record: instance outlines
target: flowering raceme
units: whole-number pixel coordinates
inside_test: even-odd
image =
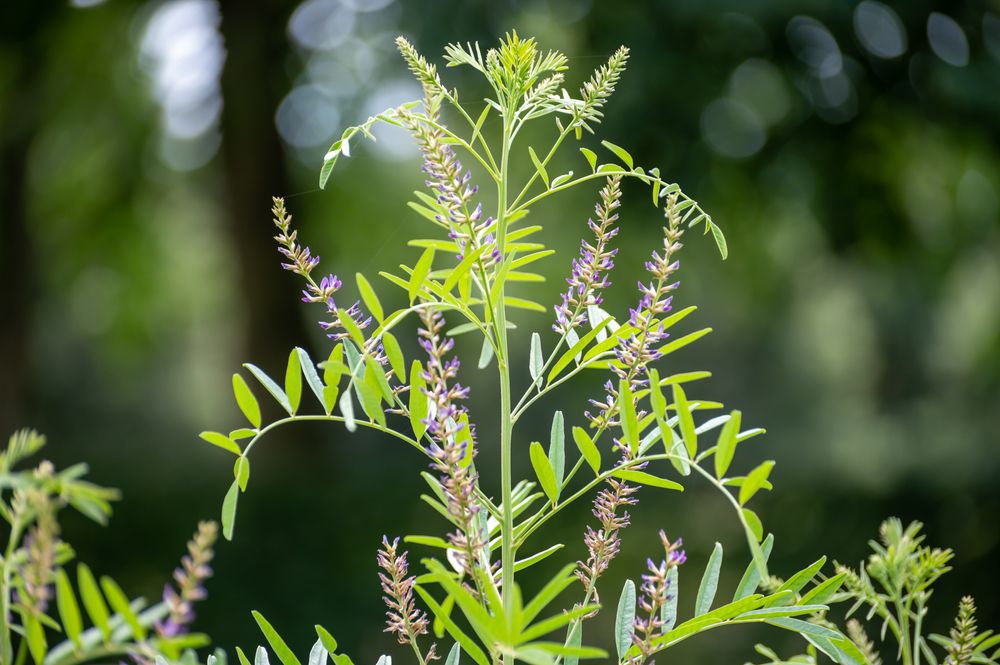
[[[431,490],[420,499],[443,520],[443,537],[421,534],[383,540],[377,556],[379,582],[386,607],[387,629],[424,665],[438,657],[438,645],[451,644],[444,663],[572,665],[585,658],[608,660],[610,651],[588,644],[610,569],[623,548],[622,534],[638,508],[638,492],[680,491],[693,482],[707,482],[726,498],[746,539],[751,564],[731,603],[715,604],[723,550],[718,543],[703,575],[693,618],[677,623],[677,568],[687,560],[680,543],[660,534],[663,557],[649,561],[637,592],[631,579],[623,586],[615,616],[614,645],[619,665],[643,664],[688,636],[729,623],[767,623],[798,632],[841,665],[861,665],[863,657],[847,635],[794,618],[817,612],[826,581],[804,591],[819,569],[797,573],[795,593],[763,586],[771,543],[749,501],[770,488],[770,460],[750,469],[735,469],[736,446],[763,430],[741,430],[742,414],[736,410],[702,421],[700,410],[723,405],[686,397],[708,373],[675,371],[664,360],[708,332],[708,328],[665,340],[694,307],[672,311],[682,235],[693,227],[711,235],[724,259],[728,251],[722,232],[700,206],[653,168],[641,168],[627,150],[606,140],[587,148],[629,58],[621,47],[573,94],[563,88],[570,59],[510,32],[495,49],[454,43],[445,48],[447,66],[468,68],[485,79],[486,100],[472,112],[405,38],[395,40],[401,55],[423,89],[423,99],[388,109],[343,132],[326,153],[319,180],[324,187],[339,159],[351,157],[351,143],[384,122],[407,130],[420,150],[425,188],[408,205],[433,231],[408,242],[420,252],[396,270],[380,270],[378,287],[359,273],[356,280],[360,300],[348,308],[337,307],[344,284],[334,274],[315,281],[318,258],[300,244],[282,200],[275,199],[276,238],[287,269],[306,279],[304,300],[327,308],[330,345],[318,364],[299,346],[290,353],[283,386],[252,364],[246,368],[286,414],[268,423],[243,376],[234,377],[234,394],[251,427],[201,437],[237,456],[233,481],[223,503],[223,533],[232,537],[238,499],[247,489],[251,451],[275,426],[304,421],[340,423],[350,432],[364,427],[398,440],[432,469],[420,474]],[[556,305],[537,303],[538,263],[553,253],[534,237],[544,227],[525,222],[543,201],[573,187],[599,185],[601,190]],[[665,218],[661,245],[644,264],[649,277],[639,282],[639,302],[625,311],[605,299],[618,255],[623,180],[628,178],[649,187],[655,207]],[[521,572],[559,553],[564,544],[551,542],[553,519],[580,500],[592,500],[593,525],[584,527],[584,553],[536,588],[525,587]],[[584,372],[606,373],[605,393],[585,410],[554,410],[544,446],[526,413],[550,401],[564,384]],[[470,409],[469,372],[496,371],[496,396],[485,397],[477,386],[475,414],[497,409],[496,428],[481,449]],[[328,631],[319,626],[310,662],[350,663]],[[551,144],[523,145],[524,127],[545,116],[555,121]],[[557,176],[554,159],[575,138],[584,162]],[[475,339],[479,363],[459,362],[457,337]],[[292,662],[273,626],[254,614],[273,649]],[[549,607],[576,582],[583,583],[568,610]],[[411,575],[411,559],[401,544],[421,549],[420,571]],[[528,363],[526,386],[517,387],[522,347]],[[540,330],[531,331],[537,312],[555,312]],[[396,340],[401,330],[416,330],[408,345]],[[484,194],[473,179],[497,189]],[[599,164],[598,147],[612,160]],[[532,476],[516,479],[530,465]]]

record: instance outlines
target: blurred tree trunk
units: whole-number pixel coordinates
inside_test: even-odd
[[[247,354],[252,361],[273,368],[285,358],[292,345],[306,343],[306,333],[297,307],[298,295],[297,285],[290,274],[280,274],[279,259],[273,240],[274,230],[270,214],[271,196],[287,194],[288,182],[281,141],[274,123],[274,114],[284,94],[287,77],[284,70],[288,47],[285,28],[293,3],[279,0],[248,2],[244,0],[220,0],[222,33],[227,53],[222,79],[223,100],[221,153],[224,167],[225,215],[238,261],[241,290],[245,298]]]
[[[28,161],[30,148],[43,114],[39,92],[46,54],[43,44],[49,26],[59,18],[69,3],[47,0],[34,3],[6,3],[0,11],[0,62],[8,65],[9,80],[0,79],[0,169],[0,261],[5,277],[1,282],[2,313],[0,319],[0,435],[5,436],[13,429],[24,425],[25,394],[28,389],[29,340],[35,295],[39,286],[39,259],[35,255],[28,227]]]

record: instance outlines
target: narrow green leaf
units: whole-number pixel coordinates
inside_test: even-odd
[[[582,647],[582,621],[577,621],[570,625],[569,630],[565,644],[566,648],[571,651]],[[575,655],[566,655],[564,660],[565,665],[578,665],[579,661],[579,656]]]
[[[292,411],[288,398],[283,389],[261,369],[254,365],[249,363],[242,364],[274,398],[283,409],[291,415]]]
[[[531,338],[531,342],[529,354],[529,373],[535,385],[540,387],[543,377],[543,370],[544,358],[542,350],[540,336],[537,332],[533,332]]]
[[[300,347],[296,347],[295,350],[298,354],[302,371],[310,387],[320,404],[324,404],[324,385],[317,372],[314,364],[308,353]]]
[[[474,131],[468,143],[470,145],[474,144],[481,131],[483,125],[492,107],[488,103],[483,109],[475,124]],[[450,661],[445,665],[454,665]]]
[[[238,444],[229,437],[219,432],[206,431],[200,433],[199,437],[207,442],[219,447],[236,455],[241,455],[242,452]]]
[[[416,440],[421,439],[426,430],[426,425],[423,421],[428,417],[428,399],[425,393],[426,384],[422,376],[422,366],[419,360],[414,360],[411,366],[410,375],[409,403],[408,407],[410,421]]]
[[[238,482],[234,480],[226,494],[223,502],[221,514],[221,522],[225,539],[231,541],[233,533],[236,513],[239,493],[239,486]]]
[[[726,239],[720,227],[709,220],[708,223],[708,227],[710,230],[716,243],[722,259],[724,260],[728,258],[728,248]]]
[[[536,441],[531,443],[530,448],[530,458],[533,468],[541,486],[552,504],[555,505],[558,499],[560,489],[555,482],[555,476],[551,464],[540,443]]]
[[[77,569],[77,577],[81,598],[88,615],[93,623],[100,631],[104,642],[108,642],[111,638],[111,631],[109,623],[109,611],[95,579],[90,569],[86,564],[80,563]]]
[[[537,156],[533,148],[529,145],[528,149],[530,158],[536,169],[536,170],[547,188],[549,187],[549,178],[544,166]]]
[[[683,486],[677,482],[661,478],[645,472],[625,469],[616,471],[611,475],[621,479],[659,488],[678,491],[683,491]]]
[[[739,496],[739,502],[742,506],[749,501],[759,489],[763,487],[774,465],[774,460],[768,460],[755,467],[748,475],[740,487]]]
[[[606,148],[612,152],[624,162],[630,170],[634,167],[632,156],[623,148],[607,141],[602,140],[601,144]]]
[[[382,343],[391,368],[392,368],[400,384],[406,384],[406,371],[405,360],[400,346],[395,336],[388,332],[382,333]]]
[[[384,314],[382,306],[373,288],[366,278],[359,272],[356,275],[357,286],[362,299],[366,307],[380,324],[384,319]]]
[[[298,659],[273,627],[258,611],[254,610],[252,614],[272,649],[283,665],[302,665]]]
[[[377,385],[372,373],[366,373],[365,379],[355,384],[358,391],[362,409],[368,417],[370,421],[376,422],[384,427],[385,423],[385,415],[381,405],[381,401]]]
[[[408,291],[409,303],[413,303],[420,291],[431,270],[434,256],[434,249],[430,247],[425,249],[415,266],[408,282]]]
[[[721,543],[716,543],[705,569],[697,594],[694,616],[697,617],[707,613],[711,608],[718,586],[719,577],[723,558],[723,549]]]
[[[580,152],[584,155],[588,162],[591,168],[592,172],[596,172],[597,154],[587,148],[581,147]]]
[[[22,611],[23,623],[30,654],[33,660],[37,663],[42,663],[48,651],[47,643],[43,626],[36,616],[25,611]]]
[[[478,369],[484,369],[488,367],[494,356],[493,346],[489,338],[484,337],[478,364]]]
[[[250,473],[250,466],[248,458],[244,456],[237,457],[234,467],[234,479],[236,480],[240,487],[241,492],[245,492]]]
[[[600,475],[601,461],[601,457],[600,453],[589,434],[582,427],[573,427],[572,432],[574,440],[581,454],[596,475]]]
[[[548,454],[548,458],[551,464],[555,478],[556,486],[561,488],[563,482],[565,466],[565,442],[564,419],[562,411],[556,411],[553,416],[550,437],[550,444]]]
[[[456,625],[449,615],[422,586],[416,585],[414,588],[434,615],[440,621],[451,636],[478,665],[490,665],[490,662],[480,647]]]
[[[106,598],[114,611],[120,615],[129,626],[136,641],[143,641],[146,637],[146,630],[131,607],[128,597],[117,583],[111,577],[103,576],[100,581]]]
[[[339,406],[344,422],[345,428],[350,432],[356,431],[357,427],[354,411],[354,406],[350,390],[344,390],[339,399]]]
[[[669,593],[667,601],[661,608],[661,620],[663,624],[662,632],[666,632],[672,629],[676,623],[679,592],[679,566],[673,566],[669,568],[667,576],[667,586]]]
[[[742,599],[751,595],[756,591],[762,578],[760,568],[755,561],[751,561],[746,570],[738,586],[734,597],[734,601]],[[774,538],[773,534],[769,534],[761,545],[762,558],[766,564],[773,547]]]
[[[256,428],[260,428],[261,424],[261,415],[258,403],[242,376],[238,374],[234,374],[232,379],[234,394],[240,409],[251,424]]]
[[[79,607],[69,577],[63,568],[58,568],[56,580],[56,601],[62,625],[68,637],[78,650],[81,646],[80,638],[83,628]]]
[[[620,381],[619,390],[619,398],[618,403],[620,414],[620,422],[623,433],[633,455],[637,454],[640,440],[639,427],[635,401],[628,381],[624,379]]]
[[[615,625],[615,634],[617,653],[620,661],[624,659],[627,652],[632,645],[632,637],[634,633],[634,623],[636,612],[636,589],[632,580],[626,580],[621,593],[617,609]]]
[[[338,321],[348,334],[351,340],[353,340],[358,346],[363,348],[365,339],[363,332],[348,312],[347,308],[338,308],[337,313]]]
[[[237,646],[236,649],[237,656],[240,663],[240,665],[251,665],[250,661],[240,647]]]
[[[461,645],[457,643],[455,643],[449,653],[445,661],[445,665],[460,665]],[[490,107],[486,106],[487,111]]]
[[[717,478],[721,479],[725,474],[731,463],[734,453],[741,422],[741,413],[738,409],[731,412],[729,420],[723,426],[719,433],[715,455],[715,471]]]
[[[442,286],[442,291],[448,294],[459,280],[466,276],[488,246],[484,244],[477,248],[473,251],[466,254],[455,268],[449,273]]]
[[[742,511],[743,517],[750,532],[748,536],[753,538],[754,542],[759,543],[763,537],[763,525],[758,515],[753,511],[747,508],[743,508]]]
[[[338,646],[337,640],[323,627],[320,625],[315,625],[314,628],[319,639],[330,654],[336,653]]]
[[[679,417],[678,422],[688,455],[693,460],[697,453],[697,436],[690,407],[683,389],[680,384],[672,384],[674,404]]]
[[[285,387],[285,391],[292,416],[296,413],[301,403],[302,387],[302,374],[299,354],[295,348],[290,352],[286,368],[285,379],[284,383]]]

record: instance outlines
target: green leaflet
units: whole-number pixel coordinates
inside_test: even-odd
[[[621,593],[616,614],[615,627],[615,642],[619,659],[622,660],[632,645],[632,637],[634,633],[634,623],[636,612],[636,589],[632,580],[626,580]]]
[[[562,488],[565,466],[565,438],[564,419],[562,411],[556,411],[553,415],[550,437],[550,444],[548,454],[548,458],[553,470],[556,487]]]
[[[540,443],[536,441],[531,443],[529,456],[533,468],[541,486],[552,504],[555,505],[558,499],[559,491],[551,464]]]
[[[263,633],[267,641],[276,655],[283,665],[301,665],[301,663],[270,623],[258,611],[254,610],[252,615]]]
[[[224,499],[221,512],[221,522],[224,536],[226,540],[232,540],[239,493],[239,485],[238,481],[234,480],[229,489]]]
[[[620,413],[620,418],[621,428],[625,439],[633,455],[637,455],[638,451],[640,434],[635,401],[628,381],[622,379],[619,384],[619,395],[618,406]]]
[[[384,312],[380,301],[371,285],[359,271],[356,275],[356,283],[363,302],[369,311],[380,324],[384,319]]]
[[[428,417],[428,399],[425,393],[426,383],[422,376],[422,366],[419,360],[414,360],[411,367],[410,375],[409,403],[408,408],[411,426],[417,440],[421,439],[426,429],[426,425],[423,421]]]
[[[770,472],[774,465],[774,460],[768,460],[759,465],[749,473],[740,487],[739,496],[739,503],[742,505],[749,501],[758,490],[765,486]]]
[[[694,616],[697,617],[707,613],[711,608],[717,590],[723,555],[723,549],[721,543],[716,543],[708,562],[697,593]]]
[[[684,391],[680,384],[673,384],[672,388],[673,392],[674,404],[677,411],[679,420],[678,422],[684,443],[688,453],[689,458],[694,459],[697,453],[697,438],[691,410]]]
[[[60,567],[57,572],[56,583],[56,600],[61,622],[67,636],[78,649],[80,648],[80,636],[83,629],[83,625],[78,604],[71,583],[65,570]]]
[[[286,367],[285,382],[285,392],[290,410],[292,416],[297,412],[301,402],[302,388],[302,374],[300,358],[296,349],[293,349],[289,355]]]
[[[549,178],[544,166],[537,156],[533,148],[529,145],[528,150],[530,158],[538,174],[541,178],[547,189],[549,186]]]
[[[601,456],[599,451],[589,434],[582,427],[573,427],[572,432],[574,440],[583,457],[593,470],[595,474],[600,474],[601,462]]]
[[[422,254],[415,266],[408,282],[408,292],[409,302],[413,303],[424,284],[430,272],[433,263],[434,251],[433,247],[428,247]]]
[[[715,469],[716,477],[720,479],[724,476],[729,467],[735,451],[741,420],[741,411],[735,410],[731,412],[729,420],[723,426],[719,434],[715,455]]]
[[[258,403],[242,376],[238,374],[234,374],[232,380],[234,393],[238,406],[250,423],[256,428],[261,427],[261,415]]]
[[[623,148],[603,139],[600,143],[613,153],[626,164],[629,169],[635,168],[632,156]]]
[[[109,622],[110,614],[104,599],[90,568],[85,563],[79,563],[77,570],[77,577],[81,598],[88,615],[93,623],[100,631],[104,641],[110,640],[111,630]]]

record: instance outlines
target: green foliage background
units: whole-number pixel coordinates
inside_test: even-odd
[[[197,441],[196,433],[237,416],[229,395],[229,376],[245,359],[277,374],[291,345],[328,348],[271,246],[270,194],[285,194],[308,243],[343,278],[416,257],[402,242],[425,223],[403,203],[421,180],[413,150],[389,131],[339,164],[326,193],[315,189],[316,173],[330,139],[376,110],[418,95],[393,49],[392,36],[403,32],[429,57],[454,40],[491,42],[511,26],[567,53],[581,77],[623,42],[633,49],[628,70],[607,110],[603,134],[684,187],[727,232],[731,258],[720,264],[710,242],[687,242],[678,303],[695,303],[715,333],[677,357],[675,369],[712,369],[712,394],[743,409],[745,423],[769,428],[759,453],[776,459],[775,492],[757,505],[780,545],[774,573],[793,571],[822,554],[853,564],[886,514],[925,521],[931,542],[956,548],[956,570],[942,579],[930,628],[942,633],[961,594],[976,594],[981,627],[1000,625],[1000,570],[998,408],[1000,396],[1000,9],[994,2],[896,3],[906,34],[906,53],[891,59],[871,55],[873,33],[854,2],[606,2],[578,0],[500,2],[221,1],[7,3],[0,11],[0,260],[4,301],[0,327],[0,424],[5,432],[26,424],[47,432],[57,462],[91,461],[96,481],[122,488],[125,498],[104,534],[79,521],[68,523],[66,537],[99,572],[113,572],[125,587],[159,595],[150,585],[176,560],[194,521],[217,513],[228,460]],[[262,447],[236,541],[221,547],[200,626],[226,646],[259,640],[248,610],[261,609],[302,651],[314,622],[334,627],[360,658],[373,660],[384,642],[373,552],[382,534],[422,533],[435,517],[418,502],[420,459],[389,441],[317,426],[279,433]],[[716,496],[645,495],[604,588],[609,599],[655,547],[655,527],[683,536],[691,558],[703,561],[718,538],[737,551],[742,537]],[[640,187],[626,185],[618,269],[609,299],[630,302],[645,253],[657,243],[659,220]],[[575,202],[535,210],[547,244],[564,251],[545,263],[544,300],[555,302],[594,198],[582,192]],[[169,84],[187,76],[208,78],[208,128],[191,140],[172,135]],[[755,636],[749,631],[721,644],[705,639],[682,648],[691,658],[742,663]],[[468,349],[463,379],[490,408],[496,386],[473,369],[478,349]],[[967,38],[967,64],[952,33],[928,31],[929,15],[937,10],[955,19]],[[479,409],[480,466],[497,451],[492,410]],[[586,515],[582,508],[550,536],[578,546]],[[546,405],[578,414],[597,384]],[[214,73],[212,43],[228,52],[220,74]],[[292,104],[304,86],[322,104]],[[742,568],[724,569],[722,584],[735,585]],[[523,348],[522,381],[527,381],[527,338]],[[175,60],[157,60],[166,43]],[[514,166],[530,174],[527,154]]]

